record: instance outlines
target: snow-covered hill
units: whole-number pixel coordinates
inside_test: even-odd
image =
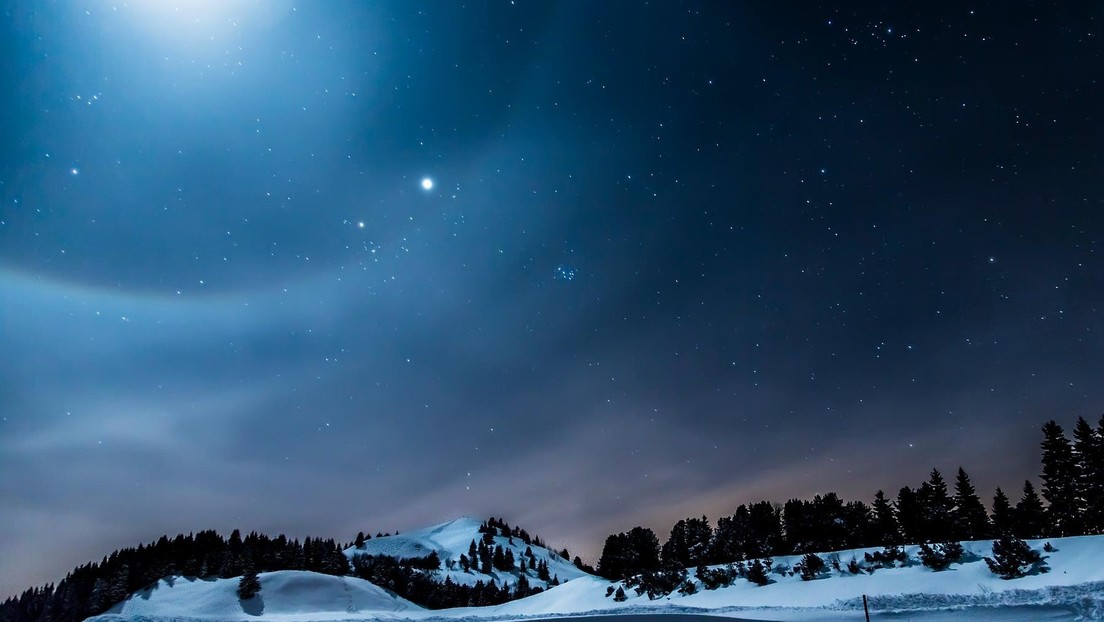
[[[1006,581],[992,574],[981,558],[990,554],[991,541],[964,543],[968,560],[937,573],[917,563],[917,547],[904,547],[910,558],[907,566],[850,574],[845,567],[852,556],[861,561],[868,548],[823,555],[826,560],[838,555],[842,571],[830,571],[822,578],[806,582],[786,571],[799,561],[799,557],[778,557],[773,560],[772,583],[761,588],[741,578],[728,587],[686,595],[676,593],[653,601],[627,587],[627,600],[618,603],[606,593],[620,585],[582,573],[547,550],[541,550],[567,582],[530,597],[494,607],[428,611],[362,580],[301,572],[262,573],[261,604],[240,601],[236,595],[237,579],[209,581],[179,579],[160,582],[156,588],[133,595],[107,614],[91,619],[97,622],[170,622],[263,619],[285,622],[396,620],[416,622],[432,619],[484,621],[565,616],[656,613],[705,613],[746,619],[844,621],[862,619],[862,595],[868,595],[873,619],[922,620],[926,622],[1000,620],[1104,620],[1104,535],[1030,541],[1032,548],[1043,553],[1049,571]],[[370,540],[361,551],[417,558],[435,549],[444,561],[466,551],[480,522],[465,519],[410,533]],[[1053,552],[1042,552],[1047,541],[1053,545]],[[446,574],[462,579],[455,570]]]
[[[833,619],[832,611],[839,612],[839,619],[853,619],[853,611],[862,609],[862,596],[867,594],[872,611],[913,613],[955,609],[960,615],[971,608],[977,612],[992,614],[995,608],[1019,608],[1046,607],[1048,619],[1104,619],[1104,535],[1029,541],[1033,549],[1041,553],[1049,571],[1007,581],[991,573],[982,558],[991,554],[992,541],[964,542],[965,563],[951,565],[947,570],[936,572],[918,563],[918,546],[903,547],[910,559],[907,566],[850,574],[845,568],[852,556],[862,562],[865,553],[881,549],[859,549],[821,555],[826,560],[838,555],[842,570],[828,572],[824,578],[804,582],[798,575],[785,572],[801,561],[801,556],[774,557],[771,584],[761,587],[739,578],[729,587],[708,591],[688,572],[699,591],[691,595],[675,594],[653,601],[626,587],[627,600],[620,603],[605,595],[608,587],[621,585],[600,580],[582,581],[495,608],[497,615],[537,615],[549,611],[604,612],[655,610],[705,611],[758,619],[795,619],[816,613],[817,619]],[[1052,553],[1042,551],[1048,541],[1055,547]],[[1029,614],[1019,619],[1040,619]]]
[[[480,573],[477,563],[468,571],[462,570],[459,565],[460,555],[467,555],[472,541],[479,542],[484,536],[479,530],[482,522],[471,518],[462,518],[426,528],[391,536],[378,537],[367,540],[362,548],[351,547],[344,552],[351,558],[355,555],[385,555],[402,559],[426,557],[431,551],[436,551],[441,561],[441,570],[437,572],[440,582],[449,577],[454,583],[472,585],[481,580],[485,583],[495,580],[498,585],[515,585],[519,575],[519,571],[507,572],[493,571],[489,574]],[[527,551],[532,551],[534,560],[547,563],[550,578],[557,579],[561,583],[590,575],[556,553],[535,543],[527,545],[521,538],[496,535],[492,546],[500,546],[512,552],[514,558],[520,561]],[[536,569],[531,569],[526,573],[531,586],[546,588],[549,582],[539,580]]]
[[[351,577],[339,577],[303,571],[279,571],[258,574],[262,589],[256,598],[242,602],[237,595],[238,579],[222,579],[208,580],[177,578],[163,579],[152,588],[138,592],[114,607],[107,613],[92,619],[103,620],[159,620],[184,618],[225,621],[251,619],[256,617],[317,620],[334,618],[365,617],[380,618],[382,614],[423,611],[421,607],[394,595],[367,581]]]

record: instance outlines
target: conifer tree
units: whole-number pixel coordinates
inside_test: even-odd
[[[994,532],[998,536],[1002,536],[1006,534],[1012,534],[1015,530],[1015,515],[1009,499],[1005,493],[998,487],[995,493],[992,505],[992,524]]]
[[[1022,497],[1016,506],[1014,511],[1015,521],[1014,535],[1020,538],[1037,538],[1044,537],[1046,515],[1043,505],[1030,480],[1025,480]]]
[[[780,510],[768,501],[761,501],[750,506],[748,513],[748,526],[746,534],[746,545],[745,556],[750,557],[765,557],[777,554],[784,546]]]
[[[956,478],[954,502],[954,515],[956,527],[956,532],[952,540],[977,540],[990,537],[992,530],[988,515],[976,491],[964,469],[960,467]]]
[[[900,528],[895,511],[882,490],[877,490],[872,508],[873,518],[873,544],[892,545],[901,543]]]
[[[953,503],[949,495],[946,483],[939,471],[933,468],[929,480],[922,486],[925,505],[925,517],[926,527],[924,541],[947,541],[953,539],[953,530],[952,511]]]
[[[1040,561],[1041,557],[1039,553],[1031,549],[1025,541],[1010,535],[1004,535],[993,543],[993,556],[983,558],[991,571],[1005,579],[1011,579],[1024,576],[1026,568]]]
[[[260,592],[261,588],[258,576],[256,572],[251,565],[248,565],[238,584],[237,590],[237,594],[240,599],[245,600],[250,599]]]
[[[736,561],[744,559],[746,548],[746,535],[748,527],[748,507],[742,503],[732,516],[719,518],[711,545],[711,557],[715,562],[724,563]]]
[[[1053,535],[1060,536],[1078,535],[1081,529],[1079,511],[1076,498],[1076,476],[1071,445],[1061,426],[1052,420],[1043,426],[1044,439],[1041,444],[1042,450],[1042,494],[1049,504],[1046,510],[1049,527]]]
[[[914,490],[908,486],[904,486],[899,490],[896,501],[897,517],[905,541],[914,543],[924,541],[926,533],[925,532],[924,507],[918,491]]]
[[[771,582],[770,581],[763,563],[759,559],[755,559],[749,566],[747,573],[747,580],[760,586],[764,586]]]
[[[1104,415],[1098,429],[1093,429],[1084,418],[1079,418],[1074,429],[1073,456],[1076,475],[1076,490],[1077,502],[1082,512],[1083,527],[1086,533],[1104,533]]]

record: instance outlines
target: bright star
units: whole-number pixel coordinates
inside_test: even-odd
[[[421,187],[425,190],[430,190],[433,188],[434,184],[433,180],[427,177],[421,180]]]

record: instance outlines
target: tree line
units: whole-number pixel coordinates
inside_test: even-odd
[[[254,532],[244,537],[235,529],[227,539],[212,530],[161,538],[155,542],[118,550],[96,562],[81,565],[56,584],[32,588],[0,604],[0,622],[78,622],[104,612],[134,592],[154,586],[162,577],[179,576],[204,579],[241,577],[237,596],[246,600],[262,590],[257,573],[284,570],[304,570],[339,576],[351,575],[363,578],[427,608],[494,605],[537,593],[542,588],[530,585],[529,576],[558,586],[558,578],[550,574],[547,560],[537,558],[528,545],[520,560],[515,560],[511,550],[495,544],[494,537],[516,538],[529,545],[544,547],[544,540],[517,527],[511,527],[504,521],[493,517],[481,524],[479,542],[473,540],[469,554],[457,561],[444,560],[449,569],[515,573],[519,576],[513,588],[491,581],[478,581],[473,586],[458,584],[447,578],[442,583],[434,574],[443,564],[435,550],[423,558],[399,559],[383,555],[353,554],[351,561],[342,550],[351,546],[361,550],[372,536],[360,531],[351,545],[341,546],[333,539],[307,538],[301,541],[281,535],[274,538]],[[567,559],[567,549],[557,553]],[[387,537],[390,533],[377,533],[376,537]],[[586,568],[577,557],[575,565]]]
[[[1060,425],[1052,420],[1042,427],[1042,497],[1027,479],[1016,504],[998,487],[988,511],[965,470],[958,468],[952,492],[942,474],[934,468],[926,481],[915,487],[903,486],[892,501],[883,491],[877,491],[871,505],[860,501],[845,501],[832,491],[809,500],[791,499],[783,504],[762,501],[738,506],[733,515],[719,518],[713,528],[707,517],[679,519],[662,545],[653,530],[639,526],[607,537],[596,569],[599,575],[612,580],[621,580],[669,569],[682,569],[780,556],[904,544],[933,544],[1007,537],[1030,539],[1104,533],[1104,416],[1095,428],[1079,417],[1070,440]],[[655,581],[655,576],[645,576],[645,581]]]
[[[0,604],[0,622],[78,622],[103,612],[133,592],[152,586],[164,576],[181,576],[203,578],[228,578],[276,570],[303,570],[335,575],[349,574],[350,566],[340,547],[333,539],[307,538],[301,541],[281,535],[274,538],[253,532],[244,537],[235,529],[228,539],[212,530],[173,537],[163,536],[154,543],[115,551],[98,562],[91,562],[76,568],[58,583],[30,589]]]

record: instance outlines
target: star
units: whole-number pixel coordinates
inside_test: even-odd
[[[434,185],[433,179],[426,177],[421,180],[421,187],[427,191],[432,189]]]

